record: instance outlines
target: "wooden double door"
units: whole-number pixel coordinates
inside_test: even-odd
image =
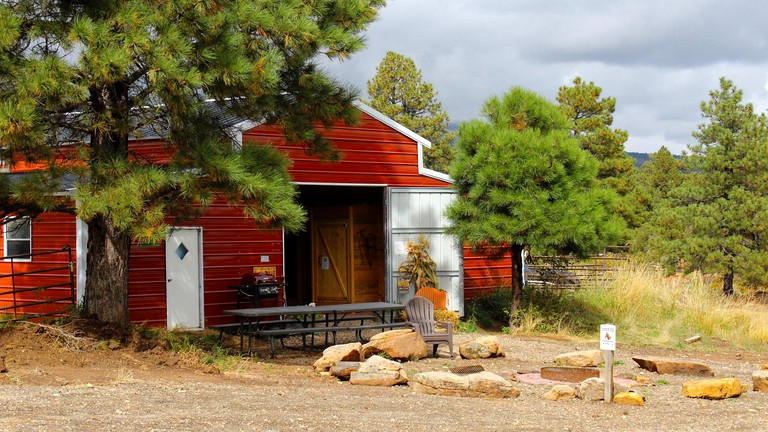
[[[318,304],[356,303],[383,300],[385,282],[383,208],[378,205],[359,205],[355,206],[316,207],[311,210],[311,227],[312,297],[314,302]]]

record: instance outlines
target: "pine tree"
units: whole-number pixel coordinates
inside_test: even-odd
[[[432,148],[425,151],[425,166],[438,171],[446,172],[453,155],[451,144],[455,135],[448,130],[449,117],[437,99],[437,93],[431,84],[422,81],[422,72],[415,65],[413,60],[400,54],[389,51],[378,66],[376,76],[367,82],[367,91],[371,99],[367,104],[432,142]]]
[[[629,136],[625,130],[611,128],[617,99],[609,97],[602,97],[602,88],[591,82],[584,82],[581,77],[575,77],[572,86],[560,86],[557,98],[561,110],[572,122],[572,133],[579,141],[582,147],[599,160],[598,176],[599,184],[611,188],[617,192],[620,198],[617,202],[617,210],[632,228],[640,225],[643,221],[637,217],[638,211],[631,194],[635,186],[634,175],[634,160],[626,154],[624,144]]]
[[[289,139],[306,141],[311,152],[333,158],[333,149],[311,125],[315,120],[329,124],[334,119],[354,119],[353,94],[335,83],[312,63],[318,55],[345,58],[363,47],[361,33],[375,17],[384,0],[168,0],[79,0],[73,1],[19,0],[0,5],[0,139],[6,160],[32,162],[42,169],[16,183],[0,177],[3,212],[31,216],[50,210],[68,210],[87,222],[89,234],[85,311],[105,321],[127,326],[128,269],[131,240],[154,242],[164,237],[166,219],[171,216],[191,216],[216,198],[243,205],[245,214],[261,224],[295,230],[302,226],[306,216],[294,199],[296,192],[286,172],[288,161],[269,147],[234,148],[226,120],[234,117],[279,123]],[[176,152],[170,165],[159,166],[128,153],[129,137],[141,137],[148,133],[161,135]],[[57,198],[61,178],[75,179],[77,204]],[[220,116],[208,109],[213,103]]]
[[[656,250],[651,248],[655,234],[658,230],[657,221],[652,219],[655,210],[660,209],[666,205],[672,191],[681,185],[683,177],[683,162],[674,156],[666,147],[662,146],[657,152],[651,154],[649,160],[640,169],[636,177],[637,186],[632,195],[637,204],[638,220],[645,221],[634,231],[632,244],[635,245],[634,250],[639,253],[644,253],[661,262],[663,257],[655,254]]]
[[[481,119],[475,119],[460,125],[455,158],[450,171],[458,197],[445,213],[452,222],[451,232],[474,248],[507,248],[511,253],[513,302],[511,306],[510,326],[522,297],[522,271],[521,252],[527,247],[538,253],[568,253],[587,254],[617,239],[623,227],[623,221],[609,211],[616,197],[614,191],[596,187],[598,161],[580,147],[578,141],[571,137],[568,120],[554,105],[535,93],[519,88],[513,88],[501,98],[493,97],[485,103]]]
[[[687,271],[698,270],[723,275],[723,294],[734,294],[734,280],[737,275],[747,286],[764,286],[768,281],[768,268],[764,265],[768,258],[768,179],[768,124],[765,114],[756,114],[752,105],[742,102],[742,92],[729,80],[721,77],[719,89],[710,92],[711,99],[701,104],[702,115],[705,120],[693,134],[699,143],[688,147],[690,152],[684,158],[686,173],[681,185],[670,192],[670,199],[654,210],[652,222],[657,228],[652,247],[670,262],[672,258]]]

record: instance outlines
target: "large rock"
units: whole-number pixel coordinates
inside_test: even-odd
[[[468,342],[464,343],[459,346],[459,352],[461,357],[465,359],[472,359],[498,357],[504,357],[505,354],[497,336],[484,336]]]
[[[580,383],[577,395],[580,399],[591,401],[597,401],[604,400],[605,394],[605,379],[593,377],[585,380]],[[629,388],[625,385],[618,383],[614,380],[613,387],[613,395],[624,392],[628,392]]]
[[[673,359],[657,357],[633,357],[633,359],[641,368],[661,374],[684,374],[706,376],[713,376],[714,374],[709,366],[699,363],[685,361]]]
[[[716,399],[724,399],[733,397],[737,397],[748,390],[748,386],[742,384],[739,380],[732,378],[726,378],[722,379],[715,379],[691,381],[683,383],[682,390],[683,396],[693,398]]]
[[[517,398],[520,394],[519,390],[513,387],[509,381],[491,372],[485,371],[479,373],[464,375],[433,371],[420,373],[413,376],[410,383],[416,392],[441,395],[469,397],[510,398]]]
[[[362,344],[358,342],[332,346],[325,349],[321,358],[315,361],[313,365],[314,369],[319,372],[323,371],[327,371],[334,365],[343,361],[359,361],[361,358],[361,354]]]
[[[762,369],[764,370],[757,371],[752,374],[753,388],[754,391],[768,392],[768,370]]]
[[[341,380],[347,381],[351,378],[351,373],[359,370],[361,363],[357,361],[341,361],[336,364],[330,367],[330,375],[335,377]]]
[[[350,373],[350,383],[357,385],[379,386],[386,387],[408,383],[408,378],[400,363],[386,359],[380,356],[375,355],[360,365],[358,370]]]
[[[361,354],[361,358],[365,359],[369,356],[384,352],[390,359],[405,361],[427,358],[428,348],[426,344],[419,334],[411,329],[399,329],[380,333],[373,336],[369,342],[362,346]]]
[[[598,366],[604,363],[603,354],[601,350],[590,350],[586,351],[578,351],[562,354],[555,357],[554,362],[560,365],[582,367],[591,367]]]
[[[562,384],[554,385],[551,390],[544,394],[544,398],[555,401],[562,400],[568,400],[576,398],[576,389],[570,385]]]

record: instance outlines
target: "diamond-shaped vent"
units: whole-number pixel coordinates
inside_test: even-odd
[[[189,251],[187,247],[182,243],[176,248],[175,252],[177,256],[178,256],[180,260],[183,260],[188,253]]]

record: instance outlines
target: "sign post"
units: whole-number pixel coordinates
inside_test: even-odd
[[[600,324],[600,348],[603,352],[605,365],[605,376],[604,380],[605,384],[604,389],[605,387],[604,399],[606,403],[611,403],[613,399],[613,355],[616,348],[616,326],[611,324]]]

